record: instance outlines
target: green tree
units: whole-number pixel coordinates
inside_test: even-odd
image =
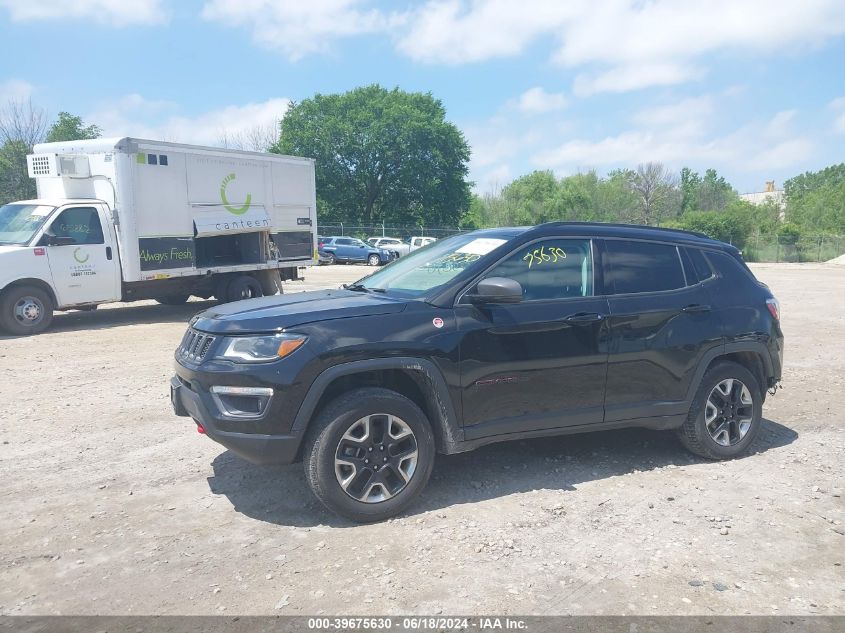
[[[93,124],[85,126],[81,117],[70,114],[66,112],[60,112],[57,119],[50,128],[47,134],[46,142],[56,142],[80,140],[92,139],[100,137],[102,132],[98,126]]]
[[[32,151],[33,145],[43,140],[46,131],[47,121],[44,111],[28,101],[11,101],[0,109],[0,205],[11,201],[34,198],[36,194],[35,181],[28,176],[26,157]]]
[[[31,151],[31,147],[22,140],[7,140],[0,148],[0,204],[5,204],[12,201],[31,199],[36,197],[36,189],[35,180],[28,176],[26,157]]]
[[[318,207],[324,221],[356,222],[368,225],[382,223],[457,226],[470,205],[470,183],[466,181],[470,151],[461,131],[446,119],[443,104],[429,94],[413,93],[371,85],[340,94],[318,95],[290,106],[282,122],[280,139],[270,151],[316,158],[316,183],[319,194]]]
[[[824,233],[845,234],[845,163],[828,167],[817,172],[807,172],[788,180],[784,184],[786,207],[786,220],[803,228],[805,233]]]
[[[722,211],[733,201],[738,197],[736,192],[730,184],[712,168],[706,170],[703,178],[696,172],[685,166],[680,173],[681,213],[694,211]]]
[[[744,247],[755,227],[755,218],[758,210],[750,203],[737,199],[722,211],[708,211],[686,214],[671,224],[680,228],[703,233],[715,239],[730,243],[741,249]]]
[[[628,188],[632,194],[636,204],[631,210],[631,215],[623,219],[632,223],[650,225],[659,225],[663,220],[675,217],[680,213],[681,196],[677,181],[677,177],[672,173],[661,163],[648,163],[638,165],[636,170],[626,172]]]
[[[701,184],[701,176],[687,167],[681,169],[680,178],[681,204],[681,212],[685,213],[699,209],[699,191]]]

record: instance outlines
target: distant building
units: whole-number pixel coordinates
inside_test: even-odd
[[[740,194],[740,199],[744,200],[756,205],[760,205],[770,201],[775,202],[782,210],[784,207],[784,189],[775,189],[775,181],[766,181],[764,191]]]

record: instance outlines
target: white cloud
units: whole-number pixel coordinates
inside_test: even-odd
[[[580,96],[587,96],[595,93],[606,92],[614,92],[619,93],[654,86],[667,86],[681,83],[698,78],[703,74],[701,70],[690,66],[671,63],[652,63],[650,64],[624,64],[596,74],[582,73],[576,76],[573,88],[575,93]]]
[[[499,192],[508,184],[513,180],[513,175],[509,164],[500,164],[482,174],[475,183],[474,189],[482,195],[488,193],[495,194]]]
[[[833,130],[838,134],[845,134],[845,95],[832,100],[828,105],[832,110],[841,112],[836,117],[834,121]]]
[[[0,107],[11,101],[22,101],[30,98],[34,88],[32,84],[23,80],[17,79],[10,79],[0,83]]]
[[[407,16],[408,30],[398,36],[398,49],[414,60],[433,63],[458,64],[512,56],[520,53],[538,37],[557,31],[569,20],[573,20],[591,5],[584,0],[522,0],[518,3],[511,0],[473,0],[468,3],[461,0],[431,0]]]
[[[568,101],[564,95],[560,93],[548,93],[541,87],[533,87],[521,94],[516,103],[517,109],[526,114],[541,114],[564,109],[567,105]]]
[[[156,24],[166,20],[166,14],[162,6],[162,0],[0,0],[0,7],[8,10],[12,19],[16,21],[27,21],[51,19],[89,19],[97,22],[122,26],[130,24]]]
[[[571,173],[584,166],[605,168],[654,161],[663,162],[674,168],[699,163],[748,172],[787,168],[807,161],[813,155],[814,145],[807,137],[791,134],[789,122],[795,115],[794,111],[779,112],[768,120],[747,125],[727,134],[716,136],[706,134],[707,117],[714,110],[708,96],[697,100],[685,100],[676,105],[653,109],[651,113],[641,112],[633,117],[638,127],[598,140],[574,139],[535,153],[531,161],[539,169],[553,169],[559,173]],[[700,126],[684,126],[681,115],[687,107],[705,116]]]
[[[177,114],[177,105],[166,101],[150,101],[134,93],[85,116],[85,121],[97,124],[103,129],[104,136],[128,136],[207,145],[218,145],[224,135],[232,137],[247,133],[256,127],[273,125],[282,118],[290,102],[288,98],[276,98],[261,102],[227,106],[189,117]]]
[[[376,32],[385,31],[399,20],[378,10],[366,8],[361,0],[295,0],[287,1],[265,0],[208,0],[201,11],[205,19],[223,23],[228,26],[249,27],[255,41],[266,47],[279,50],[293,62],[309,54],[326,51],[334,39]]]
[[[701,76],[701,57],[717,52],[761,54],[778,53],[822,45],[827,39],[845,33],[845,4],[840,0],[805,0],[801,2],[774,2],[767,0],[712,0],[704,3],[699,0],[603,0],[596,1],[522,0],[517,3],[507,0],[430,0],[407,16],[408,28],[398,36],[397,48],[413,59],[431,63],[459,64],[517,55],[542,38],[554,38],[553,61],[565,67],[583,69],[574,88],[581,94],[609,91],[619,92],[657,85],[672,85]]]
[[[834,124],[834,131],[839,134],[845,134],[845,113],[842,113],[835,119]]]

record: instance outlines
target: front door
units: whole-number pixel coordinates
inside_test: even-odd
[[[105,231],[99,210],[94,206],[75,206],[65,208],[55,217],[45,232],[49,235],[41,244],[49,244],[50,237],[61,238],[72,243],[64,245],[45,245],[59,305],[66,306],[120,300],[120,270],[109,233]]]
[[[515,304],[473,305],[461,302],[457,307],[458,327],[462,334],[460,355],[464,426],[467,440],[485,436],[538,430],[602,422],[608,351],[607,298],[594,296],[592,249],[590,239],[552,238],[522,246],[483,276],[488,277],[506,277],[518,281],[523,286],[523,301]]]

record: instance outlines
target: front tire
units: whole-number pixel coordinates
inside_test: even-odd
[[[48,293],[41,289],[33,286],[18,286],[7,289],[0,297],[0,328],[13,335],[18,336],[34,335],[45,331],[49,326],[53,318],[54,304]]]
[[[379,265],[381,261],[379,256],[375,254],[373,254],[369,256],[367,261],[369,266],[377,266]]]
[[[714,460],[730,459],[746,453],[762,426],[762,394],[758,381],[750,371],[737,363],[721,361],[709,368],[702,379],[686,421],[678,431],[679,438],[686,448],[696,455]]]
[[[398,514],[414,501],[428,481],[434,461],[435,447],[431,427],[425,415],[415,403],[398,393],[382,388],[365,388],[352,391],[337,398],[327,405],[313,422],[304,450],[305,477],[314,494],[329,510],[357,522],[376,522]]]

